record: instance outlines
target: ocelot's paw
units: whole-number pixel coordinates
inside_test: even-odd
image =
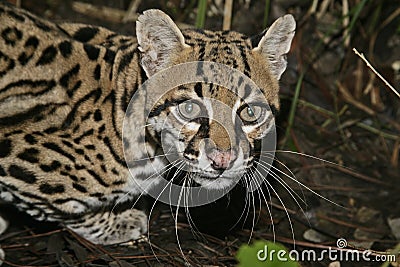
[[[130,209],[117,214],[110,212],[95,214],[87,214],[78,222],[65,224],[67,227],[92,242],[98,244],[110,245],[111,244],[124,243],[130,241],[139,239],[147,230],[147,217],[145,213],[136,209]]]

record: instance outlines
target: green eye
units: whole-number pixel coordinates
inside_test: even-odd
[[[196,103],[189,101],[185,101],[187,102],[181,103],[178,107],[179,115],[185,119],[192,119],[196,117],[196,116],[200,114],[201,110],[200,106]]]
[[[253,110],[251,109],[253,108],[247,107],[247,115],[250,117],[254,117],[255,115]]]
[[[263,108],[259,106],[252,106],[250,105],[246,107],[240,112],[240,115],[241,119],[245,122],[255,122],[261,118],[264,112],[263,113]]]
[[[186,103],[184,106],[185,111],[187,114],[191,114],[193,111],[193,103]]]

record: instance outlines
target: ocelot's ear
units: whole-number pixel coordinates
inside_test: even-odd
[[[259,42],[256,48],[253,49],[253,51],[260,53],[264,56],[269,63],[270,70],[276,79],[279,80],[282,74],[285,70],[287,65],[286,56],[290,49],[291,43],[295,33],[296,23],[292,15],[288,14],[276,20],[268,29]]]
[[[141,15],[138,18],[136,25],[136,34],[138,41],[139,49],[141,52],[141,64],[147,75],[149,77],[157,72],[170,66],[173,58],[189,45],[185,44],[184,37],[179,29],[168,15],[159,10],[152,9],[146,11]]]

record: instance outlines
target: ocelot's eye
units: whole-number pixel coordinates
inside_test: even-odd
[[[186,102],[179,104],[178,107],[179,114],[185,119],[192,119],[199,115],[201,111],[201,107],[196,103],[191,101],[186,101]]]
[[[249,106],[244,107],[240,113],[240,116],[243,121],[251,123],[260,120],[264,113],[263,107],[257,106],[247,105]]]

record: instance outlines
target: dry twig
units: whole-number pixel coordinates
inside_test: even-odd
[[[141,0],[132,0],[128,9],[128,10],[124,16],[122,22],[127,23],[125,22],[131,21],[135,21],[137,18],[137,10],[141,2]]]
[[[79,13],[87,15],[94,18],[105,20],[116,23],[120,23],[123,19],[126,13],[125,11],[119,9],[102,6],[100,7],[95,6],[91,4],[81,2],[77,1],[73,1],[72,6],[73,10]]]
[[[225,1],[224,10],[223,26],[223,30],[230,30],[231,26],[232,14],[233,0],[227,0]]]
[[[357,48],[353,48],[354,53],[359,56],[374,73],[384,82],[386,86],[390,88],[400,99],[400,93],[384,78],[380,73],[376,71],[370,63],[361,52],[360,54],[356,49]]]

